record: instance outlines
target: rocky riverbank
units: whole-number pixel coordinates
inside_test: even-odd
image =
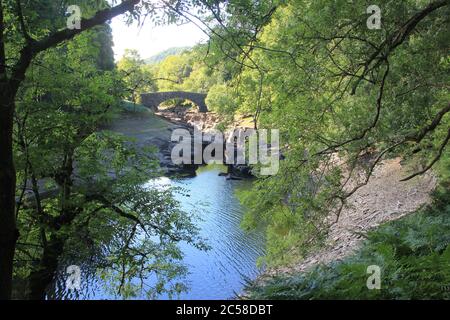
[[[155,115],[165,119],[170,122],[177,125],[185,125],[192,129],[196,129],[206,133],[211,130],[216,128],[216,127],[220,122],[220,116],[213,112],[201,113],[193,108],[189,109],[184,106],[175,106],[170,108],[159,110],[155,113]]]
[[[155,112],[155,116],[159,117],[175,126],[174,129],[179,128],[187,129],[193,134],[194,129],[200,131],[205,135],[207,135],[221,123],[220,116],[213,112],[202,113],[197,111],[195,108],[187,108],[184,106],[175,106],[160,110]],[[228,172],[223,174],[228,180],[237,180],[254,177],[251,173],[251,168],[247,165],[228,165]],[[241,117],[228,125],[228,130],[232,130],[238,128],[252,128],[251,122],[249,118]],[[161,166],[165,166],[169,165],[170,170],[176,170],[178,166],[171,166],[170,153],[175,143],[170,143],[167,147],[169,151],[169,157],[165,155]]]
[[[173,107],[173,108],[162,110],[155,113],[149,110],[140,112],[125,112],[117,119],[110,124],[107,129],[116,132],[123,134],[134,139],[137,146],[141,148],[153,146],[157,148],[157,156],[164,174],[168,176],[172,175],[193,176],[200,165],[177,165],[172,162],[171,154],[174,147],[177,143],[171,141],[173,131],[177,129],[184,129],[194,133],[194,128],[206,134],[217,126],[220,121],[218,115],[212,112],[202,113],[192,109],[186,109],[186,107]],[[230,165],[227,173],[223,175],[228,179],[235,180],[252,177],[249,167],[244,165]],[[194,159],[194,151],[192,149],[191,158]]]
[[[268,270],[256,281],[264,281],[268,278],[282,274],[293,274],[310,270],[313,266],[328,264],[334,261],[339,261],[344,259],[360,248],[367,232],[374,229],[384,223],[395,220],[417,211],[421,207],[429,203],[431,199],[430,195],[437,185],[437,179],[431,172],[405,182],[399,181],[408,175],[408,170],[403,166],[400,158],[383,160],[375,169],[373,175],[367,184],[354,193],[348,200],[347,205],[341,213],[339,220],[331,227],[324,245],[320,250],[312,253],[300,261],[287,266]]]
[[[171,152],[175,143],[171,141],[172,132],[177,129],[181,128],[189,130],[193,130],[190,125],[181,121],[171,121],[155,114],[149,110],[142,112],[125,112],[117,119],[110,124],[107,129],[127,136],[133,138],[137,146],[141,148],[148,147],[156,147],[157,151],[156,155],[159,160],[161,168],[165,175],[171,175],[175,174],[182,175],[194,175],[197,168],[195,165],[176,165],[171,162]]]

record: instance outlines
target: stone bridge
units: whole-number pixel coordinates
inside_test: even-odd
[[[204,113],[208,111],[205,101],[207,94],[178,91],[176,92],[160,92],[145,94],[141,94],[141,100],[143,105],[154,110],[157,110],[158,106],[165,101],[172,99],[178,99],[176,98],[182,99],[189,100],[195,103],[199,107],[199,111]]]

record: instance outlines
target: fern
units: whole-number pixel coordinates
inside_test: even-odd
[[[450,299],[450,191],[446,188],[441,186],[433,196],[433,204],[397,221],[388,223],[369,233],[366,241],[358,252],[341,262],[335,262],[325,266],[318,266],[306,273],[300,273],[288,276],[278,276],[262,284],[250,284],[247,289],[250,298],[255,299]],[[369,290],[366,285],[368,275],[366,271],[368,265],[378,265],[381,269],[381,290]]]

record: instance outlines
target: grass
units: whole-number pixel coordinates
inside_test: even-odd
[[[148,113],[150,109],[140,104],[135,104],[129,101],[123,100],[121,105],[124,111],[128,113]]]

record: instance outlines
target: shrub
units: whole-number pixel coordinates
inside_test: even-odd
[[[281,276],[275,277],[262,284],[250,284],[247,290],[251,299],[450,299],[450,200],[448,188],[441,186],[433,196],[433,203],[425,208],[399,220],[388,223],[369,233],[367,239],[360,250],[352,256],[340,262],[335,262],[325,266],[318,266],[306,273],[300,273],[289,276]],[[381,289],[369,290],[365,284],[370,274],[366,273],[369,265],[378,265],[381,269]]]

